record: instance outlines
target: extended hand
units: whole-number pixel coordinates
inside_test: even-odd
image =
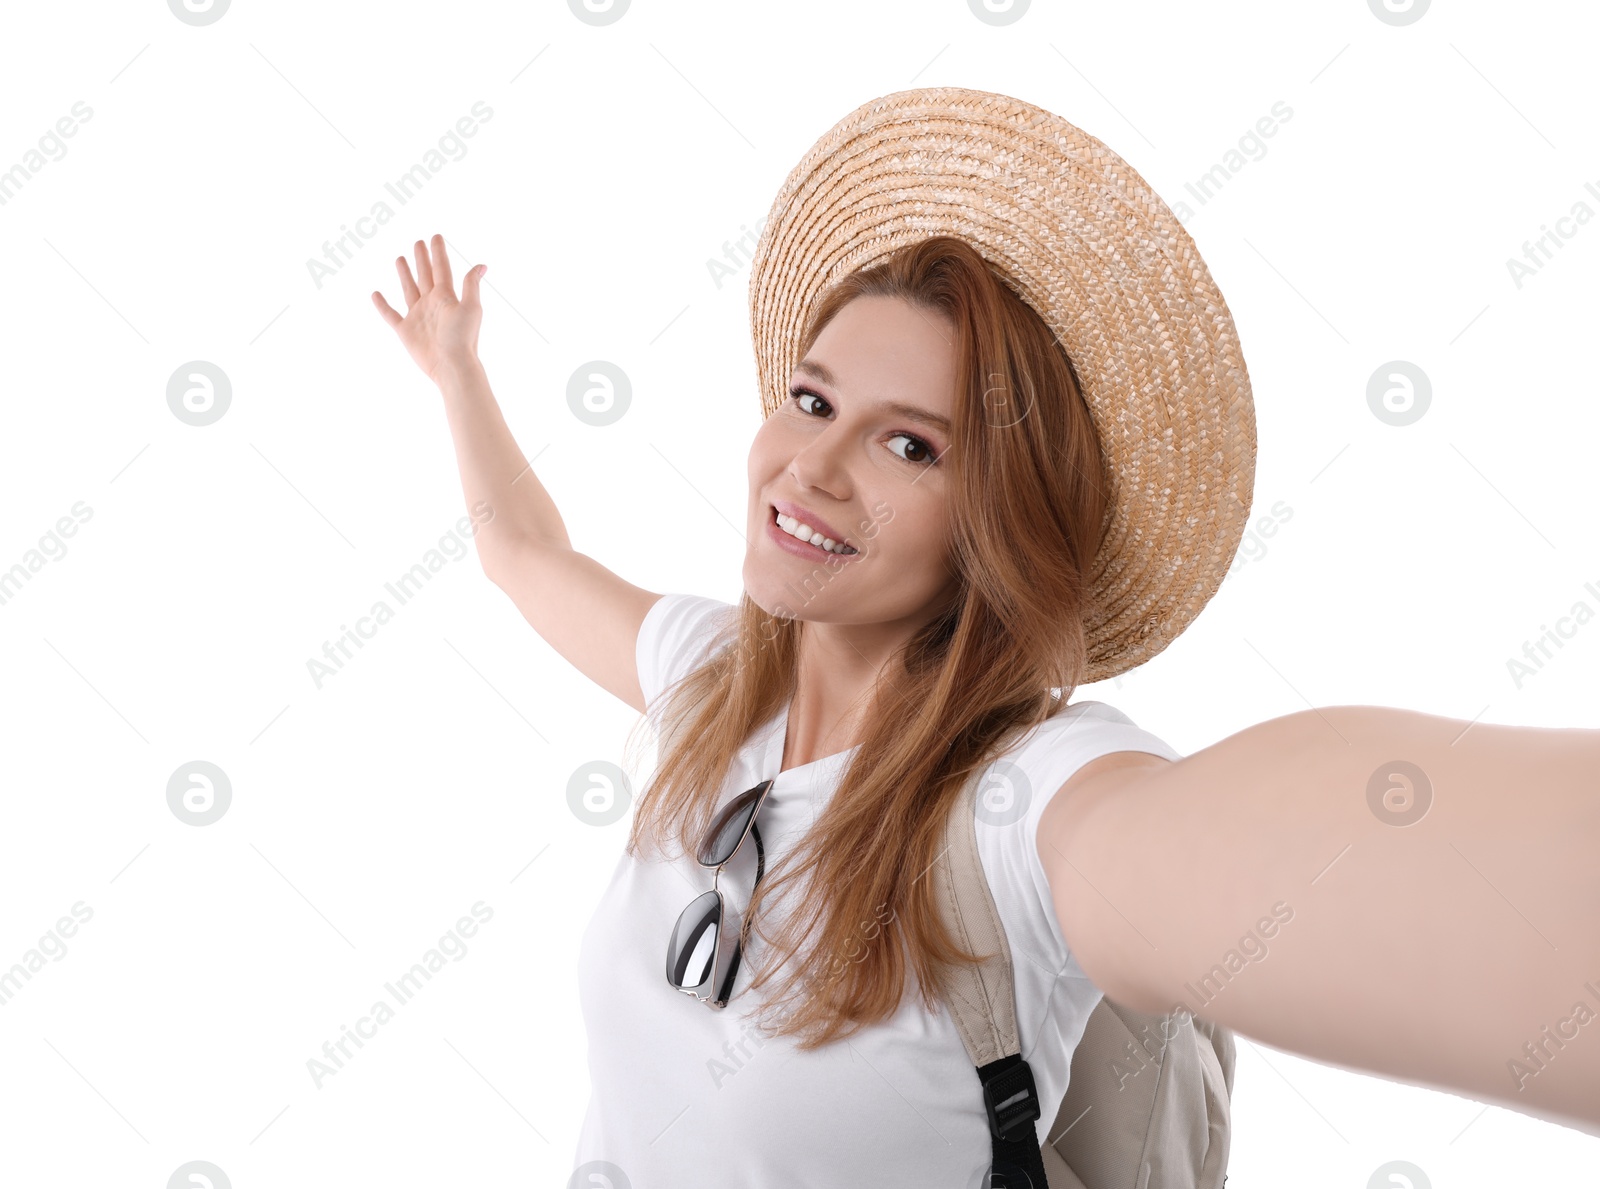
[[[417,365],[437,384],[442,366],[475,359],[482,314],[478,283],[488,266],[478,264],[465,275],[459,301],[454,293],[450,266],[442,234],[433,237],[431,262],[422,239],[415,242],[416,280],[403,256],[395,259],[408,309],[404,317],[391,308],[378,290],[370,295],[381,316],[394,328]]]

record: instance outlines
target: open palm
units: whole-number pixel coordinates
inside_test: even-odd
[[[421,239],[415,242],[416,278],[403,256],[395,259],[408,311],[402,318],[375,289],[371,296],[381,316],[393,327],[416,363],[436,383],[442,365],[475,358],[482,313],[478,284],[487,266],[479,264],[465,274],[459,300],[454,292],[451,270],[442,234],[432,237],[431,256]]]

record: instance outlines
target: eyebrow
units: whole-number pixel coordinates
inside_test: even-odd
[[[880,412],[896,416],[935,428],[946,436],[950,436],[951,424],[947,418],[921,407],[903,402],[881,402],[877,407]],[[795,370],[812,376],[824,384],[835,389],[840,387],[832,371],[822,364],[806,359],[797,363]]]

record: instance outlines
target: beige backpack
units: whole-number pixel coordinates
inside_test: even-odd
[[[1135,1012],[1103,997],[1090,1016],[1070,1064],[1069,1085],[1042,1147],[1033,1124],[1043,1113],[1030,1067],[1020,1054],[1010,950],[981,863],[976,840],[975,798],[983,777],[981,771],[958,799],[946,826],[946,848],[932,868],[940,911],[957,942],[970,952],[991,955],[982,965],[950,968],[942,992],[978,1074],[989,1119],[993,1152],[989,1185],[1000,1189],[1221,1189],[1226,1180],[1235,1048],[1230,1030],[1180,1011],[1164,1016]],[[1155,1037],[1156,1052],[1143,1041]]]

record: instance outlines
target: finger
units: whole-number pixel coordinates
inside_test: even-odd
[[[409,265],[404,256],[396,257],[396,265],[402,288],[402,293],[408,309],[420,299],[420,293],[411,273]]]
[[[380,315],[390,327],[398,327],[403,321],[402,316],[389,305],[380,292],[375,290],[371,295],[372,299]]]
[[[441,285],[454,296],[454,291],[452,273],[445,243],[441,234],[435,234],[432,241],[432,258],[435,283]]]
[[[424,241],[419,239],[414,245],[415,266],[418,284],[421,292],[426,293],[434,287],[434,277]]]
[[[462,290],[462,304],[467,305],[477,305],[481,302],[479,286],[481,278],[486,271],[487,265],[480,264],[467,272],[464,276]]]

